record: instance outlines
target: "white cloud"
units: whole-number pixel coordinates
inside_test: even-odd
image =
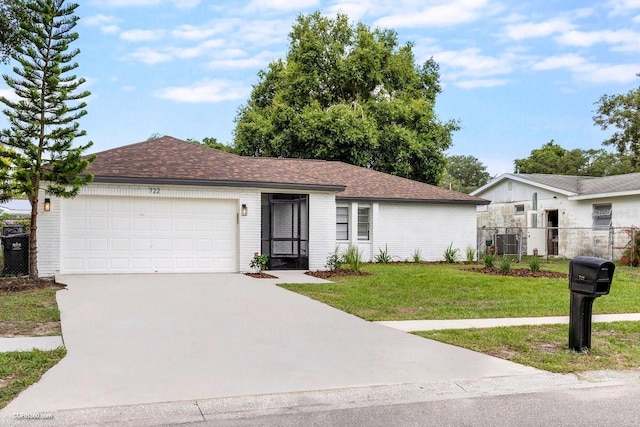
[[[193,41],[206,39],[216,34],[222,33],[230,31],[233,27],[232,25],[228,25],[220,26],[216,23],[212,23],[204,26],[181,25],[171,31],[171,35],[175,38],[185,40],[191,40]]]
[[[294,1],[290,0],[253,0],[245,7],[244,11],[248,13],[254,13],[262,11],[275,11],[279,12],[294,11],[301,11],[301,10],[320,6],[320,0],[298,0]]]
[[[213,60],[208,63],[208,67],[212,69],[260,69],[266,67],[270,62],[279,57],[276,53],[268,51],[261,52],[261,53],[252,57],[245,57],[245,53],[240,50],[226,50],[220,57]]]
[[[597,44],[607,44],[612,45],[612,50],[627,52],[640,52],[640,33],[626,29],[618,30],[582,31],[571,31],[557,37],[556,41],[562,45],[582,47],[590,47]]]
[[[334,16],[338,13],[342,13],[347,15],[351,21],[360,21],[367,13],[369,11],[372,9],[372,3],[366,0],[361,1],[353,0],[346,0],[334,4],[326,9],[329,16]]]
[[[99,5],[111,7],[128,7],[147,6],[151,6],[160,4],[163,0],[103,0],[95,2]]]
[[[584,80],[600,84],[609,83],[627,84],[635,81],[639,78],[636,75],[640,69],[640,63],[635,64],[621,64],[617,65],[597,64],[589,64],[579,71],[578,77]]]
[[[191,8],[195,7],[199,5],[201,1],[199,0],[174,0],[173,2],[177,8]]]
[[[217,54],[219,48],[225,46],[225,41],[221,39],[213,39],[201,43],[193,47],[185,48],[172,48],[167,51],[177,57],[183,59],[191,59],[207,55]]]
[[[623,15],[627,14],[628,12],[632,12],[637,9],[640,9],[640,0],[610,0],[607,5],[611,10],[610,15],[614,16]]]
[[[379,19],[373,25],[388,28],[412,28],[428,26],[448,26],[466,23],[473,22],[485,16],[494,14],[500,7],[492,4],[487,0],[438,0],[435,5],[420,8],[421,2],[416,3],[413,10],[408,10],[412,6],[402,7],[403,12],[389,15]]]
[[[573,24],[568,20],[561,18],[556,18],[545,21],[539,22],[518,22],[505,26],[505,32],[507,37],[513,40],[520,40],[533,38],[546,37],[553,34],[565,32],[574,28]]]
[[[568,69],[577,69],[586,65],[586,60],[582,57],[578,55],[572,54],[564,54],[566,55],[552,56],[548,57],[538,62],[533,65],[532,69],[541,71],[561,69],[565,68]]]
[[[88,17],[82,19],[81,22],[89,26],[101,26],[109,24],[113,24],[121,21],[120,19],[114,16],[111,16],[100,14]]]
[[[173,55],[169,53],[156,51],[146,47],[138,49],[128,55],[128,58],[132,59],[136,61],[151,65],[164,62],[168,62],[174,59]]]
[[[81,22],[88,26],[95,27],[99,27],[102,32],[106,34],[114,34],[118,33],[120,29],[117,24],[122,20],[116,17],[100,14],[82,19]]]
[[[207,80],[188,87],[168,87],[156,93],[158,98],[187,103],[213,103],[246,99],[251,89],[239,83],[227,80],[216,80]]]
[[[122,40],[134,42],[155,41],[163,38],[165,34],[164,30],[150,30],[135,29],[131,30],[124,31],[119,35]]]
[[[129,7],[152,6],[159,5],[165,2],[164,0],[97,0],[93,2],[100,6],[107,7]],[[179,8],[192,8],[198,6],[202,0],[172,0],[173,5]]]
[[[509,80],[501,79],[474,79],[472,80],[464,80],[456,82],[455,85],[461,88],[465,89],[488,88],[503,86],[507,84]]]
[[[0,88],[0,97],[3,97],[11,101],[15,102],[19,100],[19,98],[12,89],[6,88]]]
[[[478,77],[506,74],[513,72],[513,62],[515,59],[509,54],[499,57],[494,57],[480,54],[480,50],[476,48],[469,48],[459,51],[442,51],[433,54],[434,58],[446,71],[448,77],[456,79],[462,76]]]

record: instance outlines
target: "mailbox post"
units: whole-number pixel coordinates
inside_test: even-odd
[[[594,300],[600,296],[609,294],[615,266],[612,262],[601,258],[580,256],[575,258],[570,262],[569,281],[569,288],[571,292],[570,309],[569,342],[569,349],[578,352],[585,352],[591,348],[592,305]]]

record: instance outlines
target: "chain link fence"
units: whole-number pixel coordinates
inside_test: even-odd
[[[477,233],[477,245],[478,253],[492,252],[498,255],[512,255],[517,256],[519,260],[526,255],[534,255],[546,257],[573,258],[577,256],[594,256],[637,266],[640,262],[640,229],[633,227],[590,228],[573,227],[569,228],[560,227],[534,228],[506,227],[481,227]]]

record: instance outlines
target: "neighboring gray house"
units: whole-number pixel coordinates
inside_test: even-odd
[[[578,255],[594,255],[618,259],[630,238],[629,234],[640,225],[640,173],[603,177],[587,177],[539,174],[503,174],[470,194],[492,201],[489,205],[483,205],[478,208],[478,227],[488,229],[523,229],[526,240],[526,252],[530,255],[536,251],[542,255],[548,254],[571,258]]]
[[[58,199],[44,193],[40,194],[38,238],[38,266],[40,275],[99,273],[205,272],[248,272],[250,261],[257,251],[270,256],[272,269],[324,269],[328,257],[338,246],[357,245],[367,261],[386,246],[395,259],[409,259],[417,249],[425,260],[439,260],[449,243],[462,249],[476,242],[476,207],[489,202],[480,198],[340,162],[310,160],[243,157],[167,136],[98,153],[89,170],[95,178],[75,199]],[[47,198],[51,210],[42,210]]]

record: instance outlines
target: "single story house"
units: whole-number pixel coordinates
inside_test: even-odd
[[[478,209],[478,225],[479,229],[504,230],[497,233],[506,233],[507,229],[523,229],[525,239],[524,246],[527,254],[553,255],[570,258],[580,255],[591,255],[618,260],[640,223],[640,173],[602,177],[593,177],[538,174],[514,174],[508,173],[499,176],[470,194],[492,201],[489,205],[481,205]]]
[[[0,213],[8,216],[14,218],[26,218],[30,217],[31,213],[31,205],[29,199],[11,199],[4,202],[0,203]]]
[[[328,258],[338,246],[357,245],[366,260],[370,260],[385,246],[394,259],[410,259],[419,250],[424,260],[439,260],[450,242],[456,247],[476,246],[476,206],[489,202],[480,198],[340,162],[314,160],[243,157],[164,135],[159,138],[100,152],[88,171],[94,174],[94,182],[82,188],[74,199],[59,199],[44,193],[40,193],[38,233],[38,270],[43,277],[58,274],[185,272],[250,272],[250,262],[256,252],[269,255],[271,269],[324,269]]]

